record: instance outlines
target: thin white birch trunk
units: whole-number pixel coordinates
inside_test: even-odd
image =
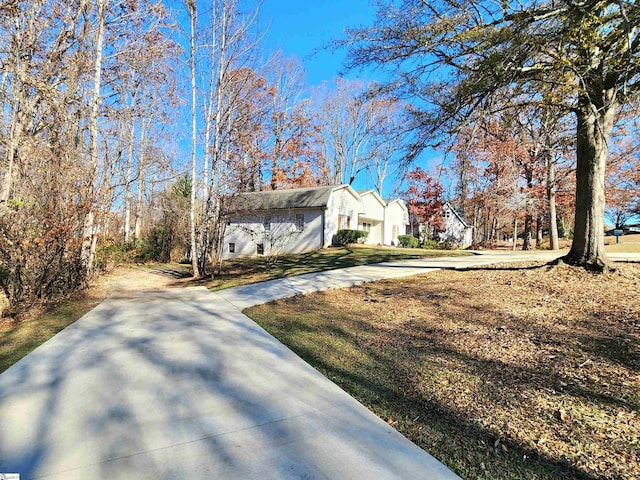
[[[131,225],[130,226],[131,210],[131,180],[135,134],[135,122],[133,118],[130,131],[127,156],[126,175],[124,186],[125,191],[124,194],[125,209],[124,230],[124,241],[125,245],[129,245],[130,241]]]
[[[89,166],[90,170],[88,190],[88,200],[90,203],[90,210],[86,216],[84,224],[84,238],[81,255],[82,261],[88,273],[92,272],[95,255],[94,228],[94,222],[95,218],[93,210],[95,201],[95,191],[94,185],[97,176],[98,156],[98,120],[101,101],[100,94],[105,21],[105,5],[104,0],[97,0],[97,29],[95,41],[95,59],[93,77],[93,88],[89,128],[90,141],[89,152]]]
[[[134,231],[134,240],[137,242],[141,237],[142,219],[143,201],[143,197],[145,177],[146,157],[145,153],[146,141],[146,131],[148,124],[143,120],[141,124],[140,149],[139,160],[137,200]]]
[[[190,207],[190,239],[191,245],[190,249],[192,270],[193,269],[193,278],[200,278],[201,274],[199,269],[198,258],[198,253],[196,233],[196,192],[197,186],[196,137],[197,133],[196,116],[196,84],[195,61],[195,40],[196,18],[196,6],[194,0],[188,0],[187,4],[189,12],[190,22],[190,42],[189,51],[190,57],[191,103],[191,128],[192,132],[191,145],[191,184]]]

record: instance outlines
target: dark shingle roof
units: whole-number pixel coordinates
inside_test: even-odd
[[[232,198],[230,204],[230,211],[235,212],[261,211],[274,210],[281,210],[299,208],[319,208],[326,207],[332,191],[342,186],[340,185],[327,186],[292,189],[242,193]]]

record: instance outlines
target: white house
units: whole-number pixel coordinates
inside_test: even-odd
[[[473,227],[467,224],[466,220],[461,215],[448,201],[443,206],[442,216],[443,215],[445,230],[438,234],[440,242],[445,242],[464,248],[471,246],[473,242]]]
[[[387,203],[376,193],[371,190],[359,193],[347,185],[329,186],[243,193],[231,198],[229,207],[223,247],[223,259],[276,253],[299,253],[321,249],[331,245],[338,230],[343,229],[360,229],[369,231],[368,244],[397,244],[397,235],[404,231],[408,216],[406,208],[400,199]]]
[[[386,244],[398,246],[398,236],[405,234],[407,225],[409,224],[408,213],[407,207],[401,199],[390,199],[385,202],[384,237]]]
[[[370,232],[365,243],[374,245],[381,244],[385,244],[384,226],[386,203],[375,190],[364,190],[358,192],[362,201],[363,211],[359,216],[358,229]]]
[[[443,218],[444,226],[444,231],[437,233],[437,240],[441,243],[447,243],[462,248],[467,248],[473,244],[473,227],[469,225],[460,213],[448,202],[443,205],[441,214]],[[407,228],[407,234],[411,234],[420,238],[426,230],[432,228],[424,224],[417,222],[412,222]]]

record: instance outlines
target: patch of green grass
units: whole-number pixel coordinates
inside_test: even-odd
[[[392,261],[430,257],[454,256],[459,255],[472,255],[464,251],[451,251],[395,248],[356,246],[346,248],[329,248],[302,254],[296,254],[282,255],[272,267],[267,270],[265,259],[258,257],[233,259],[224,261],[221,274],[206,282],[206,286],[213,291],[243,285],[275,279],[334,269]]]

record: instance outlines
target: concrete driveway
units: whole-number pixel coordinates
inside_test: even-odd
[[[458,477],[353,399],[241,313],[242,308],[281,297],[379,279],[424,273],[439,268],[452,268],[514,260],[510,255],[490,255],[400,262],[324,272],[212,293],[203,288],[169,289],[113,296],[0,375],[0,473],[21,473],[21,478],[84,479],[205,479],[215,478],[272,479],[400,478],[445,479]],[[520,254],[515,260],[531,258]]]

